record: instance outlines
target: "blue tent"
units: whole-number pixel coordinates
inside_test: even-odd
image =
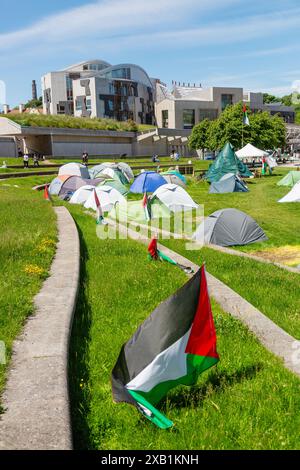
[[[155,192],[159,187],[166,184],[166,180],[159,174],[155,172],[143,172],[136,178],[130,189],[130,193],[139,193],[137,194],[151,193]]]

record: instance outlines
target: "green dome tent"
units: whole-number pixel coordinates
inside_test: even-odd
[[[210,167],[205,176],[206,179],[210,182],[217,182],[225,175],[229,173],[243,177],[247,178],[253,176],[246,165],[238,159],[230,143],[227,143],[224,147],[220,152],[216,160]]]
[[[293,187],[296,183],[300,181],[300,171],[290,171],[286,176],[277,183],[278,186],[286,186]]]

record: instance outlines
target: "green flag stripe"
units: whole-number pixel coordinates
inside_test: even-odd
[[[161,415],[158,410],[155,409],[153,405],[158,404],[161,400],[171,389],[179,385],[194,385],[197,381],[198,377],[200,374],[214,365],[218,362],[217,358],[187,354],[187,375],[174,380],[166,381],[158,384],[149,392],[127,390],[135,398],[137,402],[150,409],[150,410],[154,415],[153,410]],[[148,417],[147,418],[154,422],[154,418]],[[148,407],[150,403],[151,409]],[[143,399],[144,402],[140,401]]]
[[[151,413],[151,416],[146,413],[142,411],[144,416],[160,428],[163,429],[167,429],[173,426],[174,423],[171,421],[161,413],[150,403],[147,400],[143,395],[137,392],[129,390],[129,392],[136,401],[137,402],[144,407],[148,409]]]

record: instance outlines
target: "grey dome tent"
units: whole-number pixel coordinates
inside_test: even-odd
[[[254,219],[239,210],[230,208],[217,211],[210,215],[198,228],[193,237],[194,240],[203,242],[202,238],[204,233],[204,244],[213,244],[221,246],[226,246],[245,245],[268,240],[264,232]]]
[[[249,189],[248,189],[246,184],[237,176],[234,174],[230,173],[226,175],[225,175],[217,182],[213,182],[211,183],[209,193],[213,194],[220,193],[225,194],[223,193],[244,192],[249,192]]]

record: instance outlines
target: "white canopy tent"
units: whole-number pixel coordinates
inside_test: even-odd
[[[257,148],[251,144],[249,143],[240,150],[236,152],[236,154],[239,159],[262,158],[268,155],[267,154],[267,153]]]

